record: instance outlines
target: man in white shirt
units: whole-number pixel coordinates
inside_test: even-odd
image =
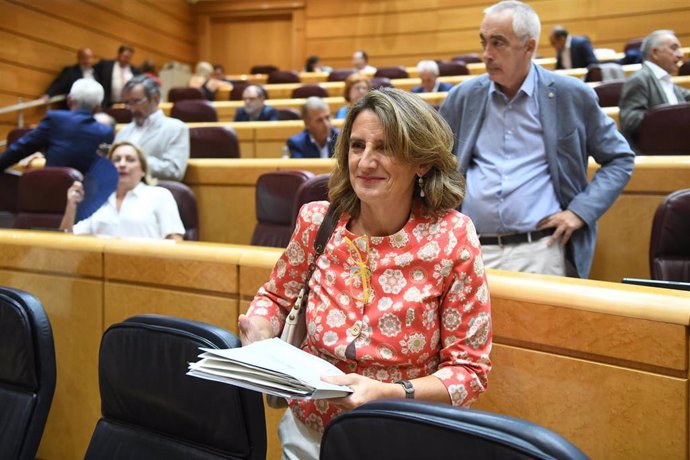
[[[96,78],[104,87],[105,94],[103,106],[108,107],[112,105],[123,101],[123,96],[122,92],[125,85],[132,77],[141,74],[140,68],[131,65],[134,52],[134,48],[123,44],[118,49],[117,60],[101,60],[95,65]]]
[[[352,60],[353,67],[359,72],[372,75],[376,72],[377,68],[368,64],[368,54],[363,50],[358,50],[353,53]]]
[[[115,142],[124,141],[129,141],[137,145],[143,150],[147,157],[150,174],[157,179],[182,181],[190,155],[189,129],[185,123],[177,119],[165,116],[158,106],[160,99],[160,89],[156,82],[147,76],[141,75],[128,81],[123,90],[123,101],[130,109],[134,120],[125,126],[116,136]]]
[[[671,77],[677,73],[678,64],[682,57],[681,46],[674,32],[670,30],[656,30],[646,37],[641,46],[641,52],[643,60],[642,68],[627,80],[623,86],[619,104],[621,127],[622,132],[633,146],[637,139],[638,133],[646,112],[657,105],[668,104],[690,101],[690,90],[678,86],[672,83]]]

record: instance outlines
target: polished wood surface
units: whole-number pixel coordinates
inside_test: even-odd
[[[688,357],[690,330],[690,293],[601,282],[488,270],[494,325],[493,369],[489,381],[489,390],[474,407],[524,418],[552,429],[574,442],[593,458],[688,458],[690,423],[688,412]],[[153,245],[149,242],[77,237],[56,233],[0,230],[0,274],[3,284],[28,290],[42,299],[53,326],[58,362],[58,387],[38,457],[49,460],[82,458],[100,412],[97,379],[98,347],[102,333],[111,324],[140,313],[160,313],[209,322],[236,332],[237,317],[267,277],[281,250],[189,242]],[[75,260],[81,253],[87,261],[95,253],[101,261],[100,276],[83,276],[75,266],[66,266],[55,254],[55,247],[62,247],[62,259]],[[282,411],[268,410],[269,460],[281,457],[275,429]],[[15,254],[34,252],[30,262],[18,263]],[[235,289],[221,280],[230,273],[237,273]],[[188,287],[189,274],[199,274],[199,288]],[[191,270],[179,269],[183,261]]]

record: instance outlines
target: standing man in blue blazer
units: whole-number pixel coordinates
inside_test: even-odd
[[[586,36],[577,36],[569,34],[567,30],[561,26],[556,26],[552,31],[549,38],[551,44],[557,52],[557,58],[556,69],[585,68],[598,63],[591,44],[589,40]]]
[[[310,97],[306,101],[302,108],[302,118],[304,122],[305,128],[302,132],[289,138],[287,144],[292,158],[328,158],[332,157],[338,134],[338,129],[332,127],[329,107],[321,98],[315,97]]]
[[[85,175],[94,161],[99,158],[97,151],[100,145],[113,143],[113,127],[97,122],[93,115],[100,106],[104,95],[103,87],[94,79],[79,79],[73,84],[68,97],[69,111],[65,110],[49,111],[39,124],[16,142],[10,145],[0,157],[0,172],[24,158],[38,151],[43,152],[46,159],[45,166],[73,167]]]
[[[264,104],[267,96],[265,89],[258,85],[248,85],[243,92],[244,107],[237,110],[234,119],[235,122],[257,121],[278,121],[278,112],[272,107]]]
[[[418,75],[421,80],[421,85],[412,88],[412,93],[441,92],[446,92],[450,90],[453,85],[449,83],[438,81],[439,71],[438,65],[435,61],[429,60],[423,60],[418,63],[417,68]]]
[[[597,221],[614,202],[630,178],[634,164],[634,155],[612,119],[600,111],[594,91],[580,80],[548,71],[532,62],[539,40],[541,25],[537,13],[527,4],[517,1],[503,1],[487,9],[480,27],[480,36],[487,73],[456,86],[449,93],[439,111],[454,132],[454,150],[467,183],[462,212],[471,218],[479,234],[485,265],[491,268],[557,275],[573,274],[586,279],[589,275],[597,233]],[[587,177],[589,155],[601,166],[590,183]]]

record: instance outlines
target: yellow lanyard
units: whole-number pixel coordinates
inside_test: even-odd
[[[360,251],[354,243],[348,237],[344,237],[344,240],[356,256],[357,260],[354,261],[356,268],[355,272],[359,272],[363,292],[362,296],[362,300],[365,305],[370,301],[370,294],[368,282],[371,275],[371,273],[367,265],[369,252],[369,240],[366,235],[359,238],[364,238],[366,259],[363,260]]]

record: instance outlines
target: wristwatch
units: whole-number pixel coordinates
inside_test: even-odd
[[[408,380],[398,380],[393,383],[399,384],[404,388],[406,399],[414,399],[415,397],[415,391],[414,387],[410,381]]]

